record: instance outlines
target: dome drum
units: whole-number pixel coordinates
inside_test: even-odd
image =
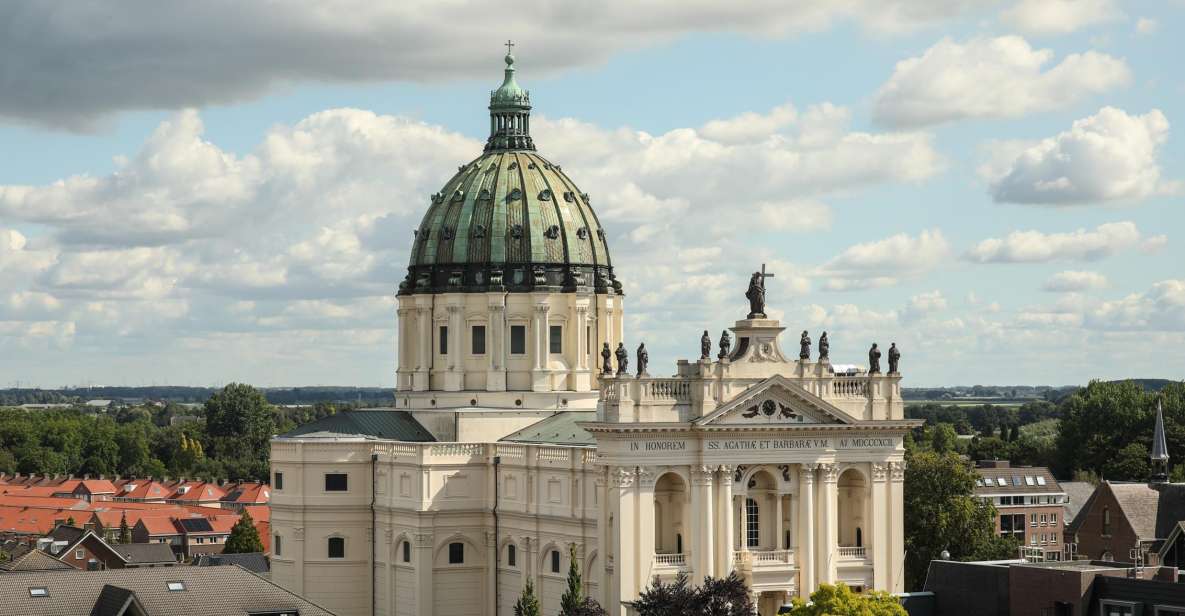
[[[589,292],[601,294],[622,294],[622,287],[609,266],[585,265],[562,265],[547,263],[526,263],[508,264],[471,263],[463,264],[413,265],[399,288],[399,295],[418,294],[504,292]]]

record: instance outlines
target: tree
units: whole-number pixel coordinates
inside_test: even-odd
[[[72,527],[76,527],[76,522],[73,516],[69,516],[64,523],[64,525]]]
[[[694,588],[689,585],[686,576],[681,573],[674,582],[665,585],[657,576],[650,586],[643,590],[637,600],[628,604],[640,616],[751,616],[755,609],[749,590],[742,578],[735,571],[725,578],[705,577],[701,585]]]
[[[121,519],[119,529],[119,533],[117,543],[122,544],[129,544],[133,542],[131,531],[127,521],[126,510],[121,515]]]
[[[229,554],[263,552],[264,550],[260,536],[248,511],[245,510],[233,527],[222,552]]]
[[[931,446],[934,452],[943,453],[957,450],[957,434],[952,426],[944,423],[935,427],[932,435]]]
[[[809,603],[798,597],[792,598],[791,616],[906,616],[907,612],[895,597],[885,592],[878,591],[860,594],[854,592],[846,585],[841,583],[834,586],[823,584],[811,594]]]
[[[538,599],[535,594],[532,580],[528,575],[524,588],[520,597],[513,606],[513,612],[514,616],[540,616],[540,608]]]
[[[269,440],[275,430],[275,411],[260,391],[248,385],[232,383],[210,397],[205,403],[206,431],[210,441],[209,451],[215,456],[225,461],[227,471],[236,470],[238,476],[231,478],[266,480],[268,473]]]
[[[1016,543],[1001,537],[995,531],[995,509],[991,504],[973,496],[977,475],[967,462],[954,453],[922,452],[909,456],[905,475],[904,501],[906,569],[905,583],[907,591],[920,588],[930,561],[938,557],[944,550],[950,552],[950,559],[967,561],[1003,558],[1013,555]]]
[[[585,597],[581,603],[568,615],[571,616],[609,616],[608,612],[595,600],[590,597]]]
[[[567,576],[567,587],[561,598],[561,607],[560,614],[563,616],[573,616],[576,610],[580,607],[583,602],[582,582],[579,567],[579,563],[574,542],[570,547],[570,564]]]

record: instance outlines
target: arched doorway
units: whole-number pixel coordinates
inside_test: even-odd
[[[868,485],[862,473],[852,467],[842,473],[838,480],[838,541],[840,547],[864,547],[866,540],[868,494]]]
[[[669,472],[661,476],[655,485],[654,497],[655,517],[654,547],[656,554],[682,554],[684,548],[686,533],[690,526],[688,518],[689,514],[689,496],[687,484],[677,473]]]
[[[781,542],[777,528],[776,519],[779,509],[777,499],[779,498],[777,481],[771,473],[763,469],[755,472],[748,478],[742,508],[742,515],[738,534],[740,547],[753,551],[761,551],[778,549]]]

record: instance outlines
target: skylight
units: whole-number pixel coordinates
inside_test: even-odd
[[[31,587],[28,589],[31,597],[48,597],[48,591],[46,587]]]
[[[181,581],[167,581],[167,588],[169,592],[185,591],[185,584]]]
[[[1031,486],[1035,485],[1035,481],[1033,477],[1031,476],[1025,476],[1025,481],[1026,485]]]
[[[1037,476],[1036,479],[1037,484],[1042,486],[1046,485],[1045,477],[1041,476]]]
[[[1002,477],[997,477],[997,482],[998,486],[1005,486],[1006,482],[1004,478]]]

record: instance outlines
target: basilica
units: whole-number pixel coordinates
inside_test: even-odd
[[[897,592],[903,589],[903,437],[917,422],[905,419],[896,351],[890,348],[888,370],[882,373],[875,348],[867,366],[833,366],[824,336],[815,348],[805,331],[788,358],[779,321],[764,314],[765,269],[749,280],[750,311],[716,342],[704,332],[698,358],[678,361],[671,376],[651,376],[645,351],[627,353],[622,329],[627,285],[616,277],[605,231],[585,194],[560,166],[539,155],[530,133],[530,96],[516,82],[513,55],[507,55],[504,82],[490,94],[490,133],[482,155],[461,167],[430,200],[421,224],[410,234],[410,264],[398,290],[396,395],[391,408],[341,412],[272,439],[272,581],[343,616],[509,615],[527,580],[534,581],[545,614],[557,614],[572,554],[584,576],[585,591],[613,614],[629,614],[629,602],[654,579],[721,577],[736,571],[749,586],[762,615],[773,614],[793,596],[805,596],[823,582]],[[687,324],[693,343],[700,324]]]

